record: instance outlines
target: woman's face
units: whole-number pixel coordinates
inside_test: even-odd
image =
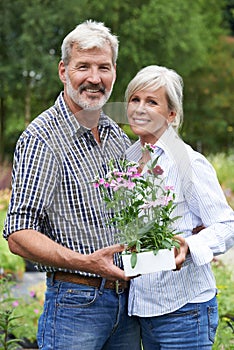
[[[168,103],[164,87],[162,87],[157,90],[150,89],[144,90],[140,90],[132,95],[129,101],[127,109],[127,114],[129,123],[131,128],[134,133],[140,137],[142,144],[146,143],[145,142],[153,144],[157,141],[164,132],[168,126],[168,123],[170,123],[174,120],[176,113],[168,109]]]

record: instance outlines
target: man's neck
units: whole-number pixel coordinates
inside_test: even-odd
[[[80,125],[81,125],[89,129],[97,128],[100,117],[101,110],[96,111],[82,110],[79,111],[75,111],[77,112],[72,111]]]
[[[68,98],[68,97],[65,92],[64,95],[64,99],[69,108],[76,118],[80,125],[81,125],[87,128],[92,129],[96,127],[97,127],[99,121],[101,110],[85,110],[83,109],[72,101],[72,99]]]

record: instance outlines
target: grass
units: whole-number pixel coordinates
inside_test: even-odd
[[[212,267],[217,283],[218,293],[217,300],[218,298],[219,316],[219,324],[217,332],[216,337],[215,343],[212,350],[229,350],[234,349],[234,312],[233,308],[234,300],[234,296],[233,289],[234,281],[231,269],[221,263],[220,260],[218,260],[212,263]]]

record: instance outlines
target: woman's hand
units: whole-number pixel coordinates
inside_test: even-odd
[[[189,247],[184,238],[176,234],[174,238],[179,242],[180,246],[179,248],[174,248],[175,256],[176,269],[174,270],[180,270],[184,262],[189,251]]]

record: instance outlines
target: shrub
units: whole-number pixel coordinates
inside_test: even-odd
[[[227,155],[223,153],[219,153],[219,154],[209,156],[208,158],[214,167],[217,173],[218,178],[221,184],[227,199],[231,206],[234,208],[234,158],[233,154]]]
[[[218,295],[217,295],[219,311],[219,316],[220,318],[215,343],[212,349],[215,350],[229,350],[234,349],[234,314],[233,307],[234,301],[233,286],[234,282],[231,271],[219,260],[214,260],[212,267],[217,281]]]
[[[15,255],[11,253],[8,247],[7,241],[0,234],[0,274],[3,275],[11,274],[13,278],[17,280],[21,280],[25,271],[25,263],[24,259],[19,256]],[[6,213],[6,211],[0,210],[0,231],[2,232],[3,228],[3,224]]]

